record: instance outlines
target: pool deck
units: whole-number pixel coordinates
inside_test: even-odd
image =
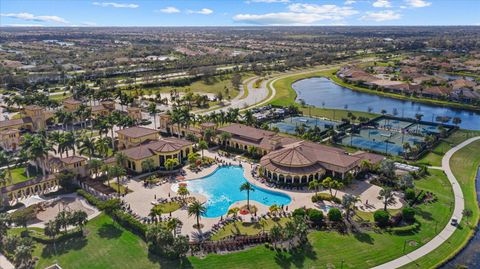
[[[171,190],[173,183],[167,183],[149,188],[145,188],[141,181],[131,180],[126,184],[133,192],[128,194],[122,198],[125,202],[129,203],[133,212],[143,217],[147,217],[153,205],[154,197],[159,198],[165,198],[177,196],[175,192]],[[205,156],[222,160],[233,165],[237,165],[241,164],[244,169],[244,177],[251,183],[261,188],[286,194],[291,197],[291,202],[288,206],[289,211],[302,207],[322,209],[320,204],[316,203],[312,203],[311,198],[314,194],[314,191],[306,190],[289,190],[272,188],[252,177],[251,172],[255,165],[241,160],[238,157],[234,158],[228,158],[220,156],[214,151],[204,151]],[[363,181],[354,181],[348,188],[338,191],[337,197],[341,198],[346,193],[357,195],[361,199],[357,204],[358,210],[370,212],[384,207],[382,201],[376,199],[381,188]],[[200,231],[192,227],[196,222],[195,216],[189,217],[186,208],[182,208],[170,214],[183,222],[182,230],[182,234],[194,235]],[[213,165],[197,173],[192,172],[186,169],[185,181],[201,178],[212,174],[220,165]],[[209,230],[220,221],[220,217],[214,218],[201,218],[200,223],[203,224],[202,233]],[[250,200],[250,204],[256,206],[258,210],[257,215],[261,215],[268,212],[270,207],[255,201]],[[190,193],[190,195],[196,198],[201,202],[205,202],[207,198],[197,193]],[[396,203],[389,208],[401,208],[402,204],[399,198],[396,196]],[[246,200],[234,203],[231,207],[239,207],[246,204]],[[245,218],[250,218],[250,214],[242,217]],[[318,192],[328,192],[326,189]],[[169,214],[163,214],[164,217],[169,216]],[[368,206],[365,204],[368,199]]]

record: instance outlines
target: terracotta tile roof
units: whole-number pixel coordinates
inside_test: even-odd
[[[106,106],[105,108],[104,105],[94,105],[96,106],[91,106],[92,113],[93,112],[97,112],[105,110],[107,110]]]
[[[61,158],[60,161],[66,164],[72,164],[83,161],[88,160],[84,157],[80,156],[68,156],[70,157]]]
[[[39,177],[25,181],[12,185],[4,187],[2,187],[0,193],[5,193],[21,189],[25,187],[30,186],[43,182],[55,179],[56,175],[52,174],[49,175],[45,177]]]
[[[121,134],[127,137],[134,138],[138,138],[153,134],[158,133],[159,133],[159,131],[152,129],[143,127],[135,126],[137,127],[132,127],[123,129],[116,131],[119,134]]]
[[[17,129],[4,129],[6,130],[1,130],[0,133],[2,135],[6,135],[15,134],[19,132],[19,130]]]
[[[71,98],[64,100],[63,103],[72,104],[80,104],[83,102],[73,99],[74,98]]]
[[[275,135],[275,133],[270,131],[259,129],[245,125],[241,124],[232,124],[227,126],[219,128],[218,130],[222,132],[227,132],[233,135],[239,136],[250,139],[255,140],[259,140],[265,137],[266,136],[271,136]]]
[[[13,126],[19,125],[27,123],[32,123],[32,121],[30,117],[25,117],[21,119],[15,119],[3,121],[0,121],[0,128],[8,127]]]
[[[352,156],[358,157],[362,159],[363,160],[368,160],[370,163],[375,164],[379,163],[385,159],[386,159],[385,156],[377,154],[366,152],[362,152],[361,151],[354,153]]]
[[[167,138],[162,138],[157,141],[150,141],[135,147],[120,151],[128,157],[132,159],[139,160],[154,156],[156,152],[159,153],[167,153],[179,150],[185,147],[194,144],[191,142],[186,140],[171,137]]]
[[[31,105],[27,106],[23,109],[34,110],[42,110],[44,109],[40,106],[36,105]]]

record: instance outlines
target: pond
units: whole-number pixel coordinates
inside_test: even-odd
[[[236,202],[245,200],[246,205],[247,193],[244,191],[240,191],[240,186],[247,181],[243,175],[244,171],[243,168],[236,166],[226,166],[224,167],[220,167],[211,174],[202,178],[184,182],[187,183],[187,188],[190,192],[199,193],[207,198],[206,206],[207,210],[205,217],[210,218],[219,217],[225,215],[228,211],[229,207]],[[267,206],[270,206],[274,204],[281,205],[287,205],[291,203],[291,198],[285,194],[264,189],[256,186],[252,184],[254,191],[250,191],[250,201],[256,201]],[[178,188],[178,185],[174,184],[171,189],[175,192]]]
[[[292,84],[292,88],[297,92],[297,99],[303,99],[307,104],[321,107],[339,109],[344,109],[368,112],[371,108],[371,112],[379,114],[382,110],[386,110],[388,114],[396,115],[400,117],[415,118],[415,114],[419,113],[424,115],[422,120],[427,121],[436,121],[437,117],[442,116],[453,118],[458,116],[462,121],[460,127],[464,129],[476,130],[480,130],[480,112],[475,112],[467,110],[437,106],[404,100],[397,99],[371,94],[355,91],[349,89],[338,85],[326,78],[320,77],[304,79]],[[448,123],[452,125],[451,120]]]

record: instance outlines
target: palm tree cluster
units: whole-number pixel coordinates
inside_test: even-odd
[[[12,221],[7,213],[0,213],[0,252],[12,257],[14,262],[15,268],[34,268],[37,260],[33,257],[34,245],[32,239],[29,237],[23,237],[13,234],[8,234]]]
[[[276,225],[271,228],[269,233],[271,240],[275,247],[279,242],[288,241],[288,246],[291,248],[296,239],[299,244],[304,244],[307,240],[308,227],[306,223],[304,218],[300,216],[295,216],[292,220],[288,221],[283,227]]]

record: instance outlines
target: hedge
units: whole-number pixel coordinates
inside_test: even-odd
[[[311,197],[311,199],[313,203],[315,203],[319,201],[330,201],[339,204],[341,203],[341,200],[337,197],[335,197],[331,195],[328,193],[319,193],[315,195]]]
[[[111,216],[114,219],[121,225],[128,230],[129,230],[145,239],[145,235],[147,228],[147,226],[136,219],[131,215],[122,211],[118,210],[113,212]],[[105,202],[99,199],[93,195],[83,190],[78,190],[77,193],[85,198],[89,203],[98,208],[102,208],[102,207]]]
[[[391,228],[390,231],[398,235],[405,234],[407,234],[415,232],[420,228],[420,224],[419,222],[415,222],[415,223],[406,226],[396,227]]]

